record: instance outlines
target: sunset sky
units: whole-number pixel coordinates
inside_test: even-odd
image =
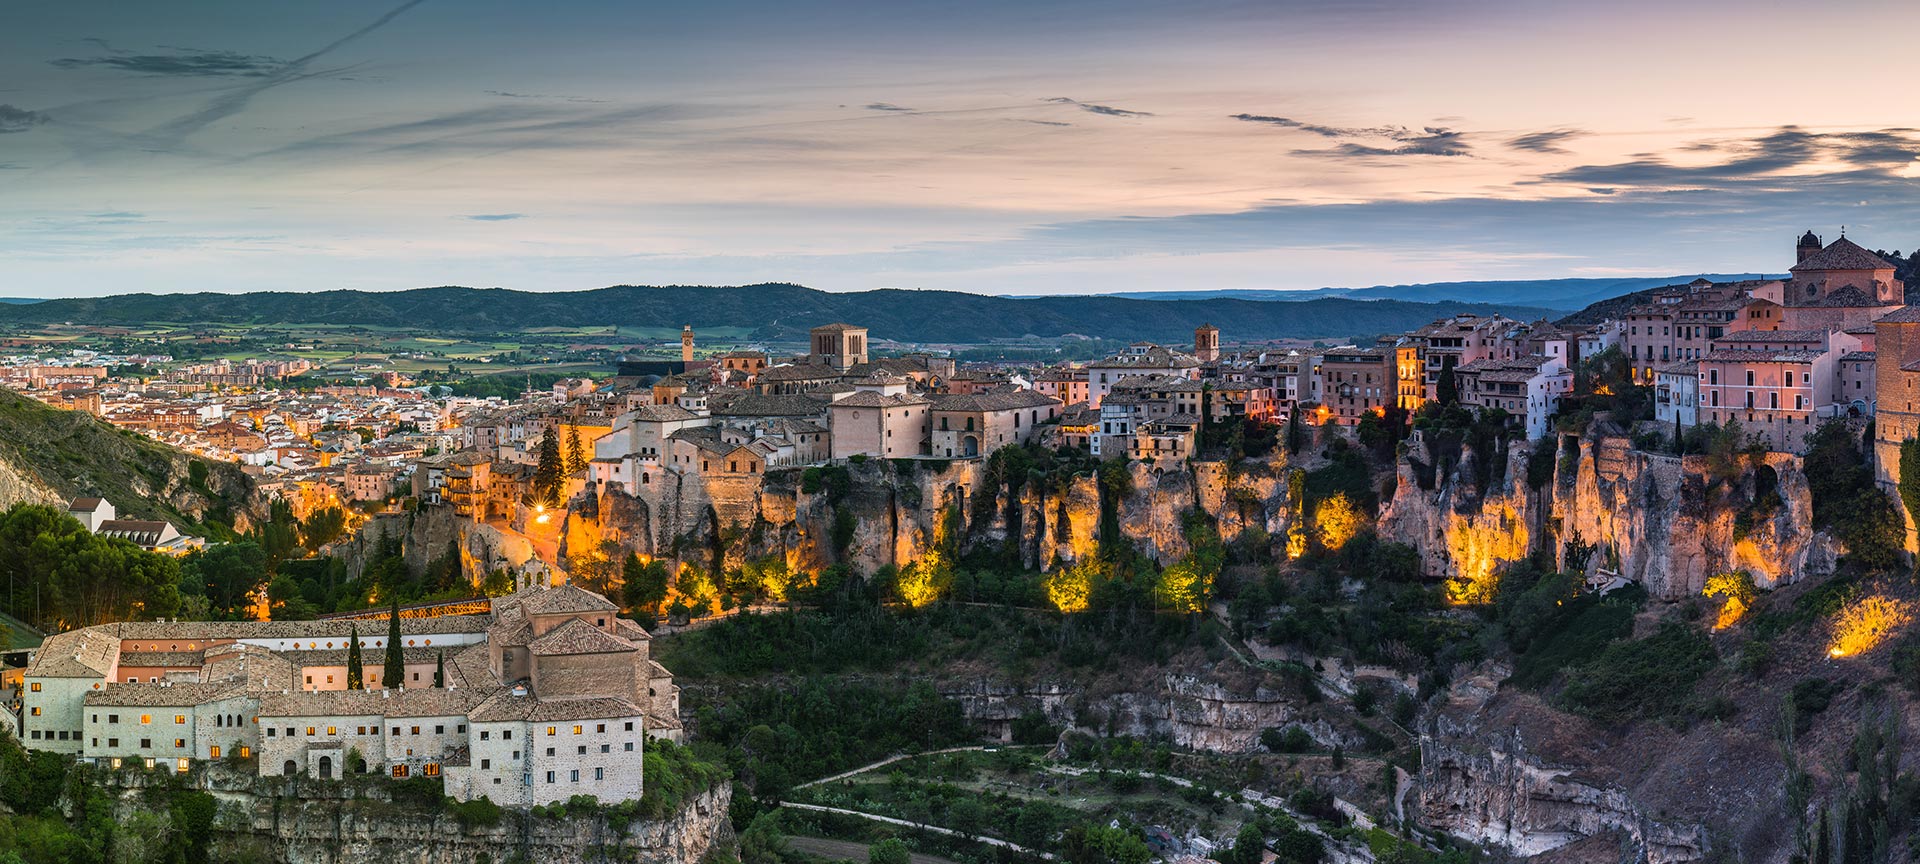
[[[1006,293],[1350,286],[1464,279],[1783,271],[1802,229],[1892,250],[1920,246],[1920,51],[1920,2],[1357,0],[1338,2],[694,2],[144,2],[10,4],[0,45],[0,296],[60,296],[134,291],[384,289],[453,284],[554,291],[626,284],[796,282],[830,290],[915,287]]]

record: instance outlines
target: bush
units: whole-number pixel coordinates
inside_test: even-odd
[[[1567,709],[1605,722],[1622,723],[1650,715],[1673,718],[1689,704],[1686,698],[1700,678],[1715,666],[1719,658],[1705,634],[1671,622],[1646,639],[1614,643],[1581,668],[1581,673],[1565,687],[1560,700]]]
[[[1276,753],[1303,753],[1312,749],[1315,743],[1310,734],[1303,728],[1296,725],[1287,727],[1284,731],[1276,727],[1267,728],[1260,734],[1260,742],[1270,751]]]
[[[487,797],[483,796],[476,799],[454,804],[451,808],[452,815],[463,827],[470,828],[478,826],[494,826],[500,822],[502,809]]]
[[[868,864],[909,864],[911,857],[910,851],[904,842],[898,838],[889,838],[880,841],[869,847]]]

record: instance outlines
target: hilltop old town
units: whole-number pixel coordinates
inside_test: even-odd
[[[52,406],[74,410],[244,470],[298,515],[342,505],[371,530],[409,510],[448,512],[525,551],[511,563],[511,590],[426,616],[381,609],[305,622],[261,621],[104,623],[49,636],[23,669],[9,670],[13,709],[0,718],[29,747],[117,765],[129,760],[178,769],[230,756],[256,757],[259,775],[440,777],[449,796],[534,806],[588,793],[610,803],[641,795],[640,760],[629,755],[647,738],[678,739],[682,727],[673,675],[650,657],[648,632],[606,597],[572,582],[546,522],[572,500],[617,492],[651,507],[663,538],[702,516],[675,515],[697,499],[725,526],[750,509],[770,472],[869,460],[967,462],[1019,444],[1077,448],[1095,457],[1174,466],[1196,455],[1204,425],[1231,418],[1268,426],[1318,427],[1335,436],[1406,417],[1430,402],[1462,405],[1532,441],[1551,435],[1563,400],[1587,384],[1576,377],[1608,357],[1654,394],[1653,428],[1738,425],[1759,449],[1796,455],[1824,421],[1875,422],[1873,461],[1882,487],[1894,487],[1901,442],[1920,434],[1920,307],[1907,307],[1894,265],[1844,237],[1825,243],[1811,232],[1797,239],[1786,278],[1676,285],[1579,326],[1461,314],[1363,345],[1236,346],[1229,330],[1203,325],[1186,345],[1134,344],[1107,358],[1078,364],[962,363],[937,352],[876,352],[867,328],[849,322],[814,325],[805,353],[702,352],[689,326],[676,357],[629,357],[604,380],[568,379],[515,399],[446,396],[390,373],[360,385],[288,390],[262,385],[307,371],[305,360],[166,364],[162,358],[24,354],[0,369],[0,383]],[[118,518],[130,501],[73,499],[67,510],[89,530],[181,555],[205,543],[166,522]],[[149,375],[108,374],[134,361]]]

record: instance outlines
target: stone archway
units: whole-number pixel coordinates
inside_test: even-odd
[[[321,756],[318,761],[318,776],[322,779],[330,780],[333,779],[333,761],[331,756]]]
[[[979,439],[971,434],[962,438],[962,455],[966,457],[977,457],[979,455]]]
[[[298,774],[299,770],[297,763],[293,760],[286,760],[283,766],[283,774],[290,777]]]

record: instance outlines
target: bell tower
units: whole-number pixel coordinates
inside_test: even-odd
[[[1216,362],[1219,358],[1219,329],[1209,324],[1204,324],[1194,331],[1193,353],[1195,357],[1203,362]]]
[[[690,325],[683,325],[683,330],[681,334],[681,359],[683,363],[690,363],[694,358],[694,333]]]

